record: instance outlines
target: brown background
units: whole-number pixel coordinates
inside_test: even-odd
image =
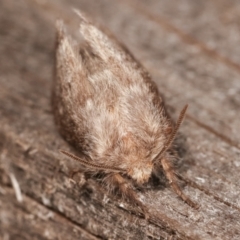
[[[176,1],[158,0],[59,0],[17,0],[0,0],[0,149],[1,153],[0,172],[0,239],[154,239],[240,239],[240,133],[240,3],[236,0],[180,0]],[[178,163],[178,171],[182,176],[184,192],[201,205],[200,210],[194,210],[180,200],[164,182],[158,187],[151,187],[139,195],[151,213],[149,222],[143,219],[131,205],[109,195],[94,179],[83,180],[78,185],[68,180],[69,164],[76,164],[59,153],[59,149],[70,150],[69,146],[57,133],[52,117],[50,101],[54,54],[55,20],[59,18],[64,19],[70,30],[76,34],[78,20],[71,10],[72,6],[86,12],[97,21],[111,30],[118,39],[123,42],[152,75],[165,99],[169,110],[175,119],[183,106],[188,103],[190,107],[185,121],[181,128],[181,158]],[[10,176],[16,178],[22,192],[23,202],[17,201]]]

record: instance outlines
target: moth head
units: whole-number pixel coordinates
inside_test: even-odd
[[[128,172],[127,173],[129,176],[139,184],[147,183],[152,173],[153,164],[152,163],[148,163],[144,165],[146,166],[142,166],[130,168]]]

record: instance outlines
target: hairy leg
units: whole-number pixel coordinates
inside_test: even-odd
[[[146,208],[138,198],[137,195],[132,187],[131,183],[126,180],[128,179],[123,178],[120,174],[116,173],[110,173],[112,174],[108,174],[104,179],[104,183],[106,184],[107,189],[111,191],[115,191],[115,190],[120,193],[120,194],[124,199],[128,200],[132,203],[138,206],[142,211],[146,219],[148,218],[148,216]]]
[[[185,195],[180,188],[177,183],[176,175],[174,171],[173,167],[171,163],[167,158],[163,158],[162,160],[161,158],[161,163],[166,176],[169,181],[172,188],[178,196],[190,206],[194,208],[198,208],[199,206],[197,204],[190,200],[190,198]]]

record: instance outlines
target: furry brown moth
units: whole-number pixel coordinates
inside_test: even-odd
[[[172,188],[180,198],[192,207],[197,207],[182,191],[178,185],[176,176],[171,161],[173,157],[171,153],[173,141],[186,112],[187,105],[182,110],[175,126],[167,114],[161,97],[156,86],[144,69],[125,48],[114,39],[98,28],[81,13],[77,12],[80,19],[80,31],[86,42],[82,47],[78,48],[78,44],[71,39],[66,32],[63,22],[57,21],[56,73],[53,94],[53,106],[56,123],[63,137],[80,151],[81,158],[65,151],[60,151],[79,162],[84,167],[84,171],[95,172],[103,172],[105,176],[104,181],[108,186],[119,190],[122,195],[134,201],[142,207],[141,203],[137,196],[134,186],[140,186],[149,181],[151,174],[157,174],[156,168],[162,167]]]

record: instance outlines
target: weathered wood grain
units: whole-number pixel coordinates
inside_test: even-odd
[[[175,27],[180,34],[185,34],[194,41],[195,39],[202,47],[204,51],[210,50],[223,57],[222,60],[224,59],[230,63],[240,66],[240,53],[237,47],[240,41],[239,27],[240,21],[240,3],[236,0],[231,1],[221,0],[200,1],[194,0],[181,0],[176,4],[172,4],[172,1],[142,0],[135,3],[141,2],[140,7],[146,11],[145,13],[155,17],[170,26],[172,26],[172,31]]]
[[[2,239],[240,239],[240,202],[238,198],[240,191],[239,175],[240,161],[240,111],[240,72],[238,68],[239,60],[237,55],[238,37],[234,40],[225,32],[232,31],[238,36],[238,32],[234,30],[237,18],[227,22],[232,28],[226,31],[223,23],[218,21],[219,16],[226,16],[229,9],[237,8],[237,2],[229,2],[222,0],[196,3],[183,0],[177,4],[172,1],[144,1],[76,0],[46,1],[20,0],[16,2],[12,0],[2,0],[0,4],[0,132],[1,161],[0,166],[0,232]],[[55,19],[60,18],[65,19],[71,33],[77,30],[78,20],[71,11],[71,7],[80,8],[112,31],[117,38],[122,41],[149,71],[158,85],[173,116],[177,115],[182,106],[188,102],[190,106],[187,117],[181,129],[182,134],[179,139],[181,158],[177,164],[178,170],[185,185],[184,191],[202,206],[197,210],[192,209],[181,201],[171,190],[164,179],[159,186],[149,186],[147,190],[138,193],[151,213],[149,221],[144,220],[138,213],[137,209],[117,198],[108,194],[94,179],[84,179],[81,184],[75,184],[69,180],[68,174],[72,167],[80,166],[59,154],[58,149],[69,149],[68,145],[58,134],[54,125],[50,102],[54,54]],[[15,175],[23,194],[23,203],[17,203],[9,176],[10,172]],[[212,46],[209,41],[214,43],[214,55],[209,50]],[[194,43],[184,37],[197,39]],[[202,23],[203,11],[207,19]],[[185,8],[184,13],[177,10]]]

